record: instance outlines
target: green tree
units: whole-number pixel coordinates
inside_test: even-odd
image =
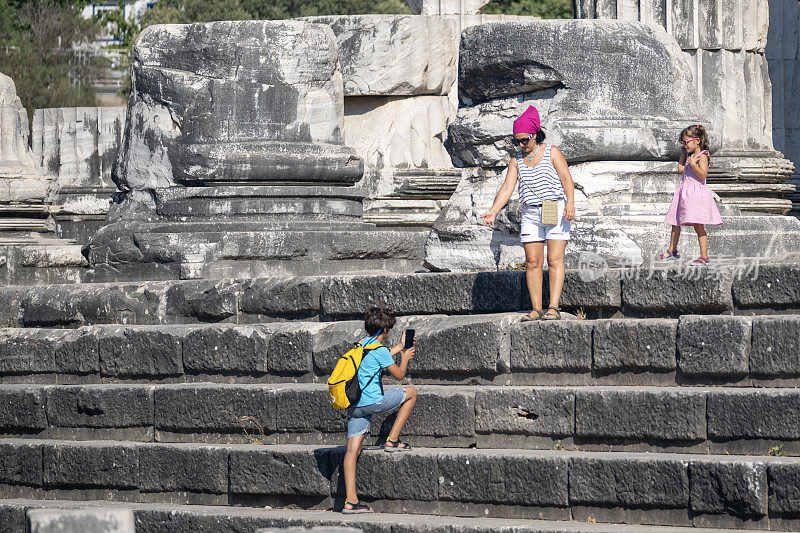
[[[483,12],[489,14],[500,14],[517,15],[534,16],[553,19],[562,18],[574,18],[571,0],[493,0],[483,8]]]
[[[99,27],[96,21],[83,19],[80,12],[82,4],[75,2],[48,0],[18,1],[11,0],[0,0],[0,71],[13,78],[19,95],[31,118],[34,109],[54,107],[89,106],[97,105],[93,84],[105,63],[102,59],[97,57],[90,45],[99,33]]]

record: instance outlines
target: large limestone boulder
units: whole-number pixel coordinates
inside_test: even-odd
[[[364,167],[352,151],[342,148],[343,93],[336,38],[329,26],[299,21],[237,21],[153,26],[144,30],[135,44],[132,57],[132,86],[123,145],[112,178],[122,190],[203,184],[224,181],[290,181],[355,183],[361,176]]]
[[[680,131],[688,124],[707,123],[696,104],[697,96],[689,66],[675,40],[664,32],[635,22],[570,20],[540,20],[475,26],[465,29],[461,38],[459,86],[462,103],[455,122],[450,128],[450,151],[457,163],[469,166],[499,166],[507,163],[512,120],[530,105],[538,106],[549,141],[560,146],[569,161],[614,160],[675,160],[679,154],[677,139]]]
[[[337,36],[345,96],[404,95],[443,95],[449,92],[457,76],[458,37],[455,22],[438,16],[380,15],[308,17],[300,20],[329,25]]]

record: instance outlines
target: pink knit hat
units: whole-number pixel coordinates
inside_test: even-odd
[[[536,134],[540,129],[540,117],[537,109],[530,105],[524,113],[517,119],[513,122],[513,134],[522,133],[527,133]]]

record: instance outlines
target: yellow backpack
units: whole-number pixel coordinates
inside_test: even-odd
[[[345,409],[359,402],[361,395],[361,389],[357,377],[358,369],[364,356],[373,349],[383,346],[380,342],[372,342],[362,346],[359,341],[353,348],[340,357],[328,381],[329,394],[330,400],[334,409]],[[373,380],[374,375],[367,384]]]

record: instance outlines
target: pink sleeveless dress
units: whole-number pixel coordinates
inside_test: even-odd
[[[687,163],[681,180],[674,194],[673,199],[665,218],[665,222],[670,225],[679,226],[698,224],[718,225],[723,223],[712,192],[706,183],[698,178],[692,167]],[[708,151],[704,151],[700,153],[709,156]]]

